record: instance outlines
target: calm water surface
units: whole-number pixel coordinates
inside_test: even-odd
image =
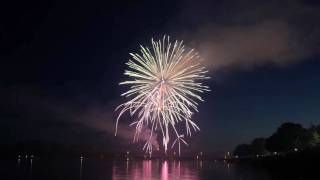
[[[38,158],[32,160],[23,158],[19,160],[11,160],[1,161],[0,172],[0,179],[20,179],[49,180],[53,179],[62,180],[106,180],[110,179],[117,180],[151,180],[155,179],[168,180],[172,179],[195,180],[201,179],[228,180],[268,180],[273,179],[267,171],[263,169],[254,167],[234,164],[229,164],[221,162],[207,161],[185,160],[180,161],[178,160],[116,160],[79,159],[58,159],[50,160]]]

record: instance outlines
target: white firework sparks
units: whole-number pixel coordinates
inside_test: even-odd
[[[130,99],[116,108],[120,110],[116,125],[116,134],[117,132],[117,125],[120,117],[127,111],[136,118],[130,125],[135,126],[136,130],[134,137],[134,141],[138,140],[144,126],[150,127],[150,140],[145,143],[143,150],[152,153],[152,145],[151,140],[155,133],[161,132],[162,140],[165,152],[167,151],[170,140],[170,134],[174,134],[176,139],[172,142],[171,148],[178,144],[180,156],[180,143],[188,144],[184,139],[185,135],[177,130],[176,125],[180,122],[184,122],[186,129],[186,135],[191,137],[191,130],[197,131],[201,129],[198,126],[191,118],[194,112],[198,112],[197,107],[197,101],[204,101],[198,94],[206,91],[210,91],[208,86],[204,86],[201,82],[197,82],[198,80],[207,79],[205,67],[200,65],[200,58],[197,53],[193,49],[186,51],[183,41],[170,42],[169,37],[164,36],[162,40],[154,41],[152,38],[152,50],[147,47],[140,46],[140,54],[136,53],[129,53],[133,57],[126,63],[131,70],[126,70],[124,74],[128,76],[131,80],[121,82],[120,85],[129,85],[131,89],[121,95]],[[168,131],[173,129],[172,133]]]

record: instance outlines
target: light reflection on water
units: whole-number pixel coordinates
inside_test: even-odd
[[[199,166],[197,161],[181,161],[171,160],[173,161],[165,160],[143,160],[139,161],[127,161],[124,168],[121,162],[114,161],[112,168],[112,180],[119,180],[121,179],[126,180],[145,180],[158,179],[165,180],[176,179],[195,180],[199,179],[198,168]]]
[[[121,161],[113,161],[112,168],[112,180],[151,180],[155,179],[168,180],[174,179],[189,180],[212,179],[219,180],[253,180],[257,179],[262,180],[270,180],[272,179],[270,175],[266,170],[252,167],[253,166],[248,166],[224,163],[222,162],[207,161],[185,160],[180,161],[178,160],[134,160],[130,161],[126,161],[125,163]]]
[[[47,159],[43,158],[29,159],[22,158],[24,159],[9,160],[0,162],[0,179],[17,179],[44,180],[63,179],[86,180],[105,180],[109,179],[118,180],[152,180],[156,179],[165,180],[177,179],[190,180],[210,179],[219,180],[268,180],[275,179],[270,176],[269,172],[264,169],[248,166],[241,164],[228,164],[223,162],[192,160],[162,160],[158,159],[148,160],[129,160],[121,159],[115,160],[107,159],[103,160],[91,158],[76,158],[71,159],[63,158],[53,158]]]

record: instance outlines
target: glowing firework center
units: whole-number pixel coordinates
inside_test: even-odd
[[[196,131],[201,129],[192,121],[191,117],[194,112],[198,112],[197,107],[197,101],[204,101],[198,94],[206,91],[210,91],[208,86],[204,86],[201,82],[197,82],[198,80],[207,79],[205,67],[200,66],[200,59],[197,53],[193,49],[186,52],[182,41],[176,41],[172,44],[169,38],[165,36],[162,40],[152,41],[152,50],[141,46],[140,54],[129,53],[132,57],[127,64],[130,70],[126,70],[124,74],[131,79],[120,83],[120,85],[129,85],[131,89],[121,95],[130,100],[118,106],[116,110],[121,110],[117,119],[116,128],[116,134],[119,119],[127,110],[135,119],[130,126],[135,126],[136,130],[133,138],[134,142],[138,141],[141,133],[145,128],[150,129],[149,138],[146,142],[143,148],[146,152],[152,153],[152,140],[160,131],[162,136],[162,144],[166,153],[170,139],[170,135],[169,130],[171,129],[175,135],[175,139],[172,143],[171,148],[178,144],[180,154],[181,142],[187,145],[184,139],[184,133],[178,132],[176,126],[180,121],[185,123],[186,135],[191,136],[191,128]]]

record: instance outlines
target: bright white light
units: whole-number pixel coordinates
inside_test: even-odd
[[[155,133],[161,132],[162,138],[162,142],[165,152],[167,151],[169,142],[172,142],[171,146],[178,144],[180,156],[180,144],[181,142],[187,145],[187,143],[184,139],[186,135],[191,137],[191,130],[198,131],[200,129],[196,123],[192,121],[191,117],[197,110],[198,101],[204,101],[198,94],[209,90],[209,86],[204,86],[199,80],[207,79],[205,67],[200,65],[200,58],[197,53],[193,49],[187,50],[181,41],[170,42],[169,37],[164,36],[162,40],[154,41],[152,38],[152,48],[140,46],[140,53],[129,53],[133,57],[128,62],[129,69],[123,73],[131,79],[123,82],[119,85],[129,85],[130,89],[121,95],[130,99],[116,108],[121,110],[117,119],[116,130],[117,134],[117,126],[119,118],[127,111],[136,118],[130,126],[135,126],[136,130],[133,141],[137,141],[145,126],[150,129],[149,139],[144,145],[143,149],[150,153],[152,152],[152,137],[155,137]],[[178,131],[177,124],[183,122],[187,131],[184,133]],[[170,139],[170,134],[175,134],[176,138],[172,141]],[[173,133],[168,131],[171,129]]]

